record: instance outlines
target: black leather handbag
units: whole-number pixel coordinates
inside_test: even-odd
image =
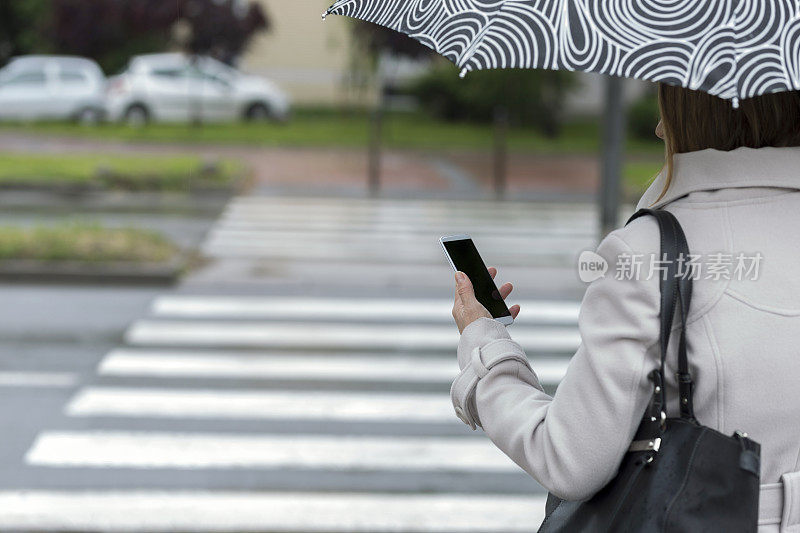
[[[668,211],[644,209],[634,214],[628,222],[643,216],[654,216],[660,226],[662,259],[666,260],[666,275],[660,280],[660,366],[647,375],[653,384],[653,393],[635,437],[614,479],[587,501],[563,501],[549,493],[546,508],[546,518],[539,529],[540,533],[567,532],[710,532],[741,533],[757,531],[760,476],[760,445],[738,430],[731,437],[700,424],[693,415],[693,383],[688,366],[685,329],[692,293],[691,271],[678,273],[679,258],[689,259],[689,251],[684,233],[676,218]],[[678,347],[678,381],[680,414],[678,418],[667,417],[664,381],[666,355],[676,304],[682,327]]]

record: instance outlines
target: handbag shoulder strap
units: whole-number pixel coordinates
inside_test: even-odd
[[[673,214],[664,210],[641,209],[628,220],[629,223],[643,216],[653,216],[658,223],[660,232],[660,259],[662,267],[660,281],[660,328],[659,332],[660,368],[651,372],[649,376],[654,383],[654,394],[649,407],[644,416],[640,430],[642,439],[652,438],[660,434],[663,430],[666,417],[666,391],[664,386],[665,364],[674,315],[677,307],[681,323],[681,327],[678,350],[678,368],[677,377],[679,388],[681,418],[696,421],[693,412],[693,381],[689,371],[686,338],[686,324],[692,296],[692,274],[689,264],[691,258],[686,237],[680,224]]]

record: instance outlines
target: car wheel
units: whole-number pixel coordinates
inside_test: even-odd
[[[271,114],[269,109],[267,105],[263,103],[256,103],[248,107],[245,117],[247,121],[252,122],[263,122],[267,121],[271,119]]]
[[[132,127],[141,127],[146,125],[150,119],[150,113],[143,105],[133,105],[127,109],[124,116],[125,122]]]
[[[83,125],[92,126],[96,125],[100,123],[102,119],[102,113],[99,109],[93,108],[84,108],[76,115],[76,119],[78,123]]]

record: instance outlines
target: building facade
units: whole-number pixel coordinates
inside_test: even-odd
[[[332,0],[259,0],[272,21],[272,28],[269,33],[256,38],[240,64],[242,68],[250,72],[267,76],[288,92],[297,105],[328,105],[345,103],[349,95],[345,88],[351,60],[351,42],[348,21],[342,17],[333,17],[323,22],[320,15],[331,5]]]
[[[358,55],[353,53],[353,41],[350,34],[350,21],[343,17],[330,17],[323,22],[320,15],[331,5],[332,0],[256,0],[262,3],[273,24],[271,31],[267,34],[256,38],[240,64],[245,70],[266,76],[274,81],[291,95],[294,103],[301,106],[359,104],[373,100],[376,92],[367,90],[352,91],[353,62]],[[580,87],[567,100],[567,113],[575,115],[591,115],[600,113],[603,105],[603,75],[581,74]],[[626,100],[631,101],[639,97],[648,85],[644,82],[631,80],[626,83]],[[419,70],[401,64],[403,73],[411,73]]]

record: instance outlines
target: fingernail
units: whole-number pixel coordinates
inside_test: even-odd
[[[464,281],[465,279],[465,274],[464,274],[460,271],[456,273],[456,280],[460,283]]]

